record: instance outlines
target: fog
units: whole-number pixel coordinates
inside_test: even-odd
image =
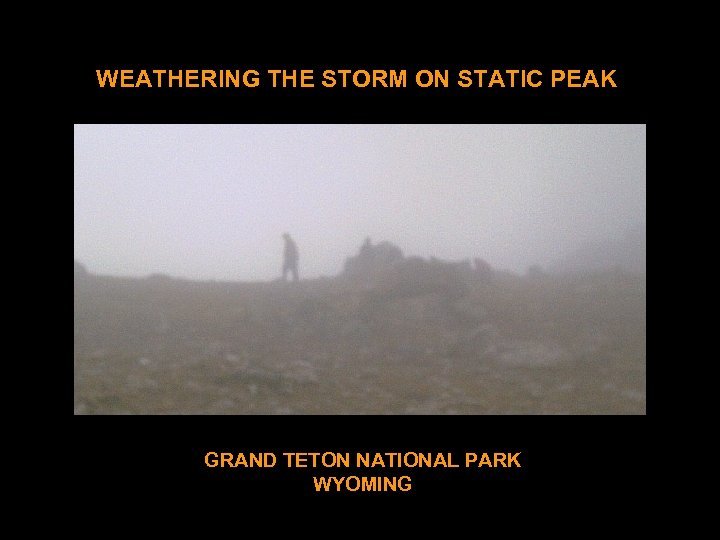
[[[75,125],[74,414],[646,414],[645,125],[312,125]]]
[[[553,268],[591,246],[631,240],[644,245],[646,210],[646,126],[640,125],[76,125],[74,131],[74,257],[94,273],[121,276],[143,276],[156,272],[189,279],[263,281],[281,276],[283,233],[288,232],[298,244],[300,279],[339,275],[347,258],[355,254],[366,237],[395,244],[407,255],[455,260],[480,257],[496,268],[523,273],[532,265]]]

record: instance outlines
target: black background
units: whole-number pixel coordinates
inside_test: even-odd
[[[567,54],[554,60],[538,58],[538,53],[507,58],[485,55],[442,56],[435,51],[423,61],[407,56],[367,54],[367,58],[351,54],[344,58],[324,53],[310,61],[283,57],[269,58],[262,54],[228,58],[224,55],[175,59],[175,55],[147,58],[130,54],[125,58],[96,56],[78,65],[75,116],[78,123],[454,123],[643,123],[648,99],[643,93],[644,72],[632,58],[609,55],[578,59],[578,54]],[[154,84],[153,69],[253,69],[261,73],[261,84],[254,88],[167,88],[166,75],[162,88],[100,88],[95,70],[118,69],[147,70]],[[341,87],[325,88],[321,84],[324,69],[407,70],[406,88]],[[458,72],[463,69],[520,69],[541,71],[543,84],[538,88],[509,88],[509,77],[505,77],[506,87],[487,87],[491,73],[484,75],[484,88],[477,88],[473,74],[473,87],[461,88],[456,84]],[[593,69],[600,83],[602,70],[615,70],[613,78],[618,88],[569,88],[561,84],[551,87],[552,69],[581,69],[581,82],[589,69]],[[267,71],[272,69],[314,70],[314,88],[273,88]],[[449,88],[419,88],[413,75],[421,69],[449,71]]]
[[[73,477],[79,488],[83,508],[105,509],[124,508],[129,515],[150,513],[159,505],[171,504],[175,517],[242,515],[242,519],[252,519],[254,509],[274,509],[278,523],[289,508],[302,508],[316,517],[341,509],[352,510],[371,507],[397,517],[423,522],[440,506],[450,509],[445,519],[471,516],[478,522],[492,521],[500,515],[515,515],[504,523],[508,533],[523,523],[524,510],[542,510],[549,517],[581,511],[597,520],[631,511],[646,494],[654,430],[653,395],[651,387],[647,416],[242,416],[230,417],[210,416],[72,417]],[[73,123],[647,123],[650,91],[641,49],[614,35],[612,41],[586,35],[562,36],[551,43],[538,38],[524,44],[512,39],[481,41],[472,37],[459,44],[437,37],[382,46],[368,37],[340,39],[332,33],[319,43],[297,35],[285,45],[273,40],[221,43],[197,37],[189,42],[158,41],[151,46],[128,40],[78,38],[73,49],[70,105]],[[240,452],[328,451],[371,452],[433,451],[452,452],[460,459],[465,452],[521,451],[522,469],[412,469],[412,488],[408,493],[365,493],[315,494],[312,483],[313,469],[288,469],[281,464],[271,470],[209,469],[202,463],[206,451]],[[178,69],[182,68],[297,69],[407,69],[409,82],[406,89],[272,89],[266,84],[254,89],[99,90],[95,69]],[[459,69],[539,69],[544,73],[542,89],[415,89],[412,74],[420,69],[450,69],[451,77]],[[551,89],[548,72],[552,69],[615,69],[617,89]],[[383,474],[383,470],[371,469],[366,474]],[[404,474],[389,468],[384,474]]]

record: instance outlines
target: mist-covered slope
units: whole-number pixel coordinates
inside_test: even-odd
[[[74,368],[76,413],[165,414],[547,414],[645,414],[645,276],[617,271],[565,277],[544,276],[520,277],[496,272],[491,279],[471,266],[401,258],[383,270],[314,281],[253,283],[193,282],[158,276],[146,279],[121,279],[75,272]]]

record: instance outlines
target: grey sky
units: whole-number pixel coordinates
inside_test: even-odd
[[[281,275],[282,233],[288,231],[299,245],[301,279],[339,274],[345,258],[355,254],[366,236],[395,243],[408,255],[454,259],[482,257],[495,267],[524,272],[530,264],[549,265],[583,242],[615,238],[646,221],[646,125],[76,125],[74,137],[74,257],[94,273],[140,276],[158,272],[192,279],[271,280]]]

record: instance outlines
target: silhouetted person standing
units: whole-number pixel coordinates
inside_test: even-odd
[[[283,238],[285,242],[283,262],[283,268],[282,272],[284,281],[287,281],[287,273],[289,270],[292,274],[294,282],[299,280],[298,271],[298,250],[296,245],[288,233],[284,233]]]

